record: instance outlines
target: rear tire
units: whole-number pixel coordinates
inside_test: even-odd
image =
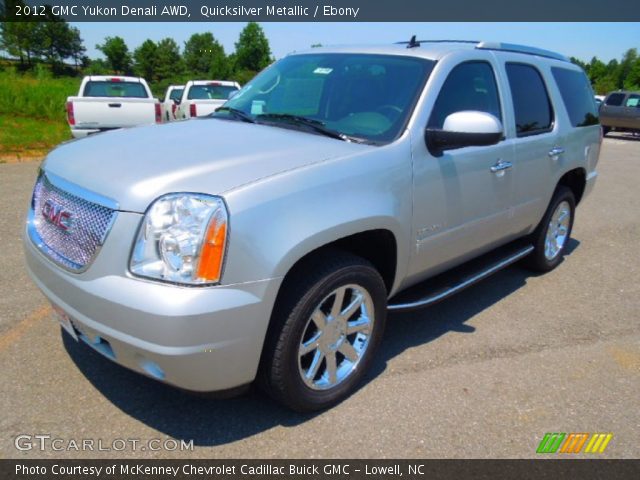
[[[609,127],[603,126],[602,129],[603,137],[607,135],[611,131],[611,127]]]
[[[287,278],[275,307],[264,348],[259,376],[260,383],[270,396],[293,410],[304,412],[324,409],[341,401],[352,393],[363,378],[371,363],[382,338],[387,312],[385,284],[377,270],[365,259],[340,251],[333,251],[305,262]]]
[[[541,272],[547,272],[557,267],[561,262],[570,238],[575,214],[575,198],[573,192],[567,187],[560,185],[554,194],[545,215],[531,237],[534,250],[526,259],[525,263],[530,269]]]

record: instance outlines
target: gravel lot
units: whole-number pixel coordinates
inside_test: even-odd
[[[531,458],[545,432],[611,432],[614,436],[602,458],[640,458],[640,141],[625,135],[606,138],[599,166],[600,177],[592,195],[579,206],[569,255],[559,269],[540,277],[515,266],[430,309],[391,317],[382,350],[366,385],[346,401],[331,410],[315,415],[292,414],[256,392],[229,401],[192,397],[123,369],[61,333],[43,296],[30,281],[24,269],[20,236],[38,162],[0,165],[0,244],[4,247],[0,275],[0,458],[52,457],[237,458],[361,457],[366,458],[440,457]],[[67,441],[93,439],[109,449],[114,439],[139,439],[143,449],[119,451],[17,451],[13,440],[19,435],[47,434]],[[152,451],[144,446],[149,439],[193,439],[194,451]]]

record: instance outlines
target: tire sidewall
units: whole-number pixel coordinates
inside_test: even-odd
[[[313,285],[295,306],[286,322],[292,322],[289,334],[284,341],[283,356],[285,373],[286,389],[292,395],[297,410],[312,410],[324,408],[340,401],[352,392],[370,366],[382,338],[386,319],[386,289],[378,273],[372,267],[359,265],[339,269]],[[300,376],[298,365],[298,355],[299,345],[311,315],[320,303],[336,289],[347,284],[354,284],[366,290],[372,298],[374,319],[373,328],[367,349],[357,366],[350,376],[335,387],[325,390],[313,390],[306,385]]]
[[[565,253],[569,242],[570,242],[575,215],[575,199],[573,193],[567,187],[561,187],[556,192],[542,220],[535,237],[535,260],[536,266],[543,271],[548,271],[553,269],[562,262]],[[561,250],[553,259],[549,260],[545,255],[545,243],[550,221],[554,213],[560,204],[565,201],[568,203],[570,208],[570,221],[566,240]]]

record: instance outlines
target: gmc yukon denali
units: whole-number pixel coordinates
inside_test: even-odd
[[[325,408],[352,394],[370,366],[382,339],[387,313],[426,307],[519,260],[540,272],[558,267],[569,240],[577,206],[594,186],[602,135],[590,85],[583,71],[559,54],[529,47],[497,43],[417,41],[380,47],[319,48],[289,55],[267,68],[208,118],[121,130],[62,145],[47,156],[37,179],[29,211],[24,244],[28,268],[37,285],[51,301],[66,332],[120,365],[168,384],[192,391],[235,392],[255,382],[277,400],[300,412]]]

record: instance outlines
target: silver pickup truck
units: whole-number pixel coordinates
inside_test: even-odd
[[[289,55],[266,69],[209,118],[115,131],[61,146],[49,154],[38,176],[29,210],[24,243],[28,268],[35,282],[52,303],[67,333],[123,366],[163,382],[193,391],[236,391],[255,382],[289,408],[304,411],[329,407],[353,392],[371,364],[382,339],[387,313],[426,307],[521,259],[534,270],[549,271],[560,263],[570,237],[576,207],[594,186],[602,136],[592,92],[584,72],[558,53],[503,43],[424,42],[414,40],[384,47],[320,48]]]

